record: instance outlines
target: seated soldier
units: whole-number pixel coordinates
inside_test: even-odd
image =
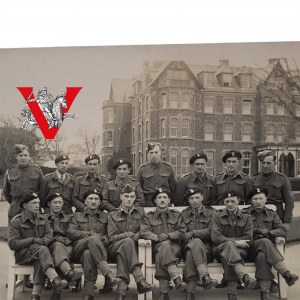
[[[152,199],[153,203],[157,206],[156,210],[145,215],[141,227],[141,237],[153,241],[153,256],[155,257],[156,271],[155,278],[159,280],[160,294],[160,300],[165,300],[169,299],[168,289],[169,291],[169,281],[170,277],[174,281],[175,287],[178,290],[184,291],[186,287],[186,283],[182,281],[180,271],[177,266],[177,264],[181,257],[182,247],[180,243],[184,238],[185,226],[178,223],[180,214],[178,211],[170,210],[168,208],[170,201],[170,194],[167,189],[160,188],[153,194]]]
[[[260,289],[260,300],[270,299],[269,294],[272,279],[275,278],[271,270],[272,267],[281,274],[289,286],[293,285],[298,280],[298,276],[290,272],[283,261],[284,259],[276,247],[274,243],[276,237],[285,237],[288,229],[283,224],[276,212],[265,207],[267,200],[267,190],[262,188],[256,188],[250,193],[252,206],[244,210],[251,215],[253,223],[253,237],[254,241],[249,249],[249,259],[255,261],[256,269],[255,275],[257,279]]]
[[[237,283],[240,278],[245,285],[246,288],[252,288],[255,284],[255,279],[250,277],[249,275],[245,273],[244,264],[244,260],[247,256],[248,249],[252,242],[253,226],[252,220],[250,215],[241,211],[238,207],[239,199],[237,193],[234,191],[229,191],[223,195],[225,207],[224,211],[216,212],[212,217],[211,238],[214,244],[213,251],[215,257],[222,263],[224,270],[224,278],[227,283],[228,297],[229,300],[237,300]]]
[[[51,251],[55,267],[60,270],[63,275],[69,282],[73,282],[81,278],[83,272],[77,272],[71,267],[70,262],[71,257],[72,253],[72,241],[66,237],[67,228],[71,218],[71,214],[63,212],[64,201],[61,194],[57,193],[53,193],[46,198],[46,202],[49,207],[49,212],[46,214],[50,225],[53,231],[53,243],[49,247],[50,251]],[[58,293],[53,293],[51,300],[60,300],[60,292]]]
[[[45,215],[40,213],[40,199],[36,193],[32,193],[24,196],[19,204],[23,208],[23,212],[15,216],[11,221],[9,225],[9,235],[8,244],[11,250],[15,250],[15,255],[16,263],[22,265],[33,265],[34,270],[33,281],[32,300],[40,300],[40,296],[45,282],[45,275],[47,276],[56,291],[60,290],[68,285],[67,281],[59,277],[55,269],[54,263],[49,248],[47,247],[52,241],[53,237],[53,233],[49,223]]]
[[[211,239],[210,233],[211,229],[211,218],[214,211],[212,208],[202,206],[203,196],[199,190],[188,189],[184,196],[183,203],[191,206],[187,208],[180,214],[179,223],[184,225],[187,231],[185,234],[185,258],[184,277],[188,281],[186,299],[191,300],[195,299],[196,286],[196,282],[200,279],[201,286],[205,288],[210,288],[217,285],[217,281],[211,279],[207,269],[207,262],[213,262]]]
[[[107,262],[107,248],[108,244],[107,227],[108,214],[100,210],[102,195],[96,190],[87,191],[83,196],[86,207],[83,212],[75,212],[71,219],[66,236],[75,243],[73,243],[74,259],[76,261],[80,261],[83,267],[85,281],[84,286],[85,294],[82,300],[94,300],[94,289],[98,274],[97,270],[98,268],[105,277],[108,288],[117,285],[121,280],[113,275]]]
[[[108,235],[110,239],[109,253],[117,263],[117,276],[123,280],[118,284],[116,300],[125,300],[126,289],[130,282],[130,274],[131,272],[137,284],[137,290],[139,294],[148,292],[154,289],[155,285],[150,284],[145,280],[141,270],[142,263],[138,262],[137,245],[140,235],[140,226],[144,213],[143,207],[133,205],[136,199],[135,189],[129,185],[125,185],[122,189],[120,194],[121,204],[119,208],[109,214],[108,225]]]

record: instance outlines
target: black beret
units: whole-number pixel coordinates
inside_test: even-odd
[[[50,194],[46,199],[46,202],[47,204],[54,199],[59,198],[57,197],[61,197],[63,200],[63,198],[62,194],[58,193],[52,193],[54,194]]]
[[[99,156],[95,154],[93,154],[89,155],[87,158],[86,156],[85,162],[86,164],[91,160],[97,159],[99,163],[100,161],[100,157]]]
[[[237,192],[233,190],[229,190],[229,191],[223,194],[222,199],[225,200],[226,198],[233,197],[237,197],[239,198],[240,196]]]
[[[116,169],[121,165],[125,164],[129,167],[127,168],[131,168],[132,167],[131,162],[127,161],[129,160],[121,159],[119,159],[115,161],[113,165],[113,169],[115,170]]]
[[[254,195],[255,195],[263,193],[266,197],[268,194],[268,190],[264,188],[259,187],[254,189],[253,189],[249,195],[250,200]]]
[[[82,197],[82,200],[85,200],[89,195],[94,194],[98,195],[100,199],[100,200],[104,200],[103,199],[102,193],[97,190],[98,189],[92,189],[94,190],[89,190],[84,193]]]
[[[155,205],[155,202],[154,202],[157,196],[162,193],[166,193],[170,199],[170,193],[168,189],[164,187],[161,187],[155,191],[152,195],[152,201]]]
[[[207,155],[203,153],[197,153],[195,154],[194,155],[190,157],[189,162],[190,165],[194,163],[196,161],[194,160],[201,159],[205,159],[206,163],[208,159],[207,160]]]
[[[21,144],[16,144],[15,147],[15,151],[17,155],[26,150],[27,151],[29,152],[29,147],[25,145]]]
[[[150,142],[149,144],[148,142],[147,148],[148,152],[151,150],[155,149],[153,148],[157,146],[161,149],[161,144],[157,142]]]
[[[226,161],[228,158],[235,157],[239,160],[242,158],[242,154],[238,151],[232,150],[227,152],[226,152],[223,157],[222,159],[223,163],[226,163]]]
[[[187,190],[184,196],[184,202],[187,203],[188,203],[189,197],[195,194],[199,194],[198,193],[202,195],[203,195],[200,190],[198,190],[190,188],[190,189]]]
[[[26,203],[30,202],[32,200],[39,198],[38,194],[36,193],[30,193],[32,194],[28,194],[24,196],[23,197],[20,202],[20,207],[23,207],[23,204]]]
[[[56,164],[64,160],[69,160],[69,159],[68,155],[60,154],[62,155],[58,155],[55,159],[55,164]]]
[[[268,150],[266,150],[259,152],[257,155],[258,159],[262,161],[266,158],[264,157],[271,156],[275,157],[274,153],[272,151]]]

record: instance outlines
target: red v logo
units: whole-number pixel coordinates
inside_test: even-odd
[[[26,102],[39,127],[45,139],[54,139],[60,127],[56,127],[50,128],[48,122],[44,113],[41,109],[37,101],[30,102]],[[68,112],[72,105],[72,104],[82,87],[66,87],[66,92],[64,97],[67,103],[67,107],[61,107],[61,113],[64,114]],[[33,92],[33,87],[17,87],[23,97],[25,101],[35,99]]]

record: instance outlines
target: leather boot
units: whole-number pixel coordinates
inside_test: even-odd
[[[159,300],[169,300],[169,294],[167,293],[160,293]]]
[[[283,277],[288,285],[288,286],[292,286],[299,278],[296,274],[291,274],[290,271],[286,271],[283,276]]]
[[[227,283],[224,277],[223,277],[221,281],[216,285],[216,288],[223,288],[227,287]]]
[[[120,282],[122,281],[122,279],[117,277],[111,272],[109,272],[105,277],[105,289],[111,289],[115,286]]]
[[[249,274],[244,274],[242,278],[242,282],[245,284],[245,288],[249,289],[253,289],[254,288],[256,284],[256,280],[248,275]]]
[[[53,279],[52,284],[54,289],[56,290],[60,290],[64,288],[68,285],[68,283],[65,279],[61,279],[61,278],[57,276]]]
[[[228,300],[237,300],[237,295],[236,294],[228,293]]]
[[[218,284],[217,280],[213,279],[212,280],[209,274],[206,274],[206,275],[202,277],[202,282],[201,286],[205,289],[209,289],[213,287],[216,287]]]
[[[195,294],[191,292],[187,291],[186,294],[186,300],[195,300]]]
[[[67,275],[65,276],[68,281],[70,282],[74,282],[81,278],[83,274],[82,272],[77,272],[72,269],[67,273]]]
[[[33,284],[30,279],[30,275],[24,275],[24,283],[26,288],[30,288],[31,289],[33,288]]]
[[[72,286],[71,291],[73,293],[78,293],[81,289],[81,281],[80,279],[75,282],[74,286]]]
[[[139,294],[141,294],[152,291],[155,287],[155,285],[153,284],[148,283],[145,279],[143,279],[138,282],[137,283],[137,290]]]
[[[269,294],[268,292],[264,291],[260,291],[260,300],[266,300],[270,299]]]
[[[121,294],[116,294],[116,300],[125,300],[125,295]]]
[[[173,280],[175,285],[175,289],[183,292],[184,290],[185,292],[186,287],[186,283],[180,278],[182,277],[178,277]]]

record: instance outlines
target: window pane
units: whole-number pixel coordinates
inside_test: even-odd
[[[212,73],[205,73],[204,76],[204,85],[207,86],[213,86],[214,80],[214,74]]]
[[[247,115],[253,114],[252,113],[252,101],[250,100],[243,100],[242,113],[242,114]]]
[[[191,97],[189,93],[183,93],[182,96],[181,107],[187,109],[191,107],[190,102]]]
[[[214,175],[214,152],[210,151],[206,151],[205,153],[206,153],[208,159],[207,163],[206,172],[211,175]]]
[[[224,102],[223,112],[225,113],[232,114],[233,112],[233,100],[231,99],[224,99],[224,100],[223,104]]]
[[[177,169],[177,160],[178,150],[176,149],[171,149],[170,152],[170,163],[173,167],[175,171],[176,174],[178,170]]]
[[[161,137],[166,137],[166,121],[167,120],[163,119],[161,121]]]
[[[173,137],[177,137],[178,124],[178,120],[174,118],[171,118],[170,132],[170,136]]]
[[[274,115],[274,103],[268,102],[266,105],[266,114],[269,115]]]
[[[209,113],[213,113],[214,111],[214,100],[211,98],[205,98],[204,101],[204,112]]]
[[[249,175],[251,174],[251,152],[246,151],[242,153],[242,172],[243,172]]]
[[[178,106],[178,93],[174,92],[171,92],[170,95],[170,108],[177,108]]]
[[[162,94],[161,97],[161,108],[167,108],[167,95],[166,94]]]
[[[190,120],[188,119],[183,119],[182,122],[182,136],[185,137],[189,137],[190,135]]]

